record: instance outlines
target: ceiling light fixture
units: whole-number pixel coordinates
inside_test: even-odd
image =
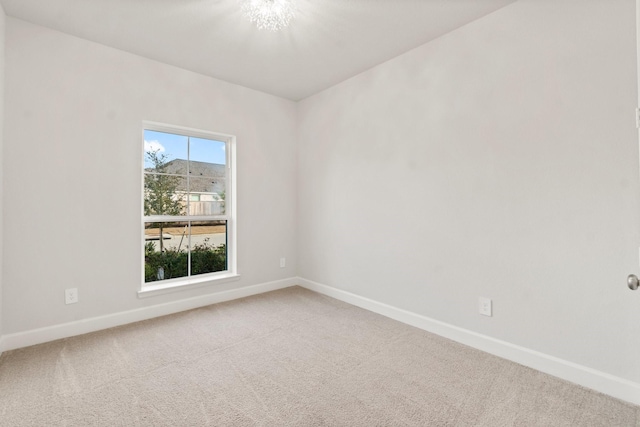
[[[290,22],[295,16],[295,10],[293,0],[240,0],[242,13],[250,22],[254,22],[258,29],[267,29],[273,31],[277,31],[288,26]]]

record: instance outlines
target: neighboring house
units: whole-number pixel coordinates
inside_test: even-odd
[[[186,202],[188,202],[189,215],[210,215],[225,214],[226,167],[222,164],[218,164],[195,161],[188,161],[184,159],[175,159],[166,163],[162,172],[170,174],[181,175],[185,177],[179,181],[176,193],[182,199]],[[150,173],[154,169],[148,169]],[[187,183],[187,174],[189,178]]]
[[[226,165],[194,161],[189,161],[182,159],[174,159],[165,164],[165,173],[174,174],[187,175],[187,171],[190,178],[190,194],[199,193],[207,194],[214,193],[220,194],[224,193],[226,181]],[[186,191],[186,180],[179,190]]]

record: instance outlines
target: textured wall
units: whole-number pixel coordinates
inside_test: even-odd
[[[640,296],[626,289],[626,274],[638,271],[638,245],[640,232],[637,137],[633,115],[637,99],[634,1],[522,0],[301,102],[299,110],[299,276],[633,381],[640,381],[638,328]],[[476,312],[479,295],[494,299],[494,317],[482,317]]]

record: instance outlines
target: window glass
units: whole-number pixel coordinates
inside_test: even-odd
[[[188,256],[189,234],[189,224],[186,222],[162,222],[158,223],[149,223],[145,224],[145,244],[144,248],[145,266],[145,282],[149,282],[179,278],[188,276]]]
[[[230,169],[228,164],[230,139],[204,138],[199,131],[189,132],[166,132],[157,128],[144,129],[143,195],[144,251],[144,283],[149,283],[229,271],[230,262],[229,233],[230,216],[227,204],[230,188]]]
[[[158,163],[152,159],[158,159],[163,164],[169,167],[172,161],[178,159],[187,159],[188,143],[188,138],[187,136],[149,130],[144,130],[144,147],[145,155],[144,164],[145,170],[152,167],[157,172],[165,172],[157,168]],[[185,163],[183,174],[187,173]],[[146,155],[149,153],[154,153],[154,156]]]

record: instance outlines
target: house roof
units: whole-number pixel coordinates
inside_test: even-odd
[[[166,163],[162,171],[164,173],[180,175],[186,176],[188,171],[189,181],[189,188],[191,192],[202,193],[216,193],[220,194],[225,191],[226,175],[226,165],[180,159],[175,159]],[[186,191],[186,179],[181,179],[177,189],[179,191]],[[152,172],[153,168],[146,171]]]
[[[175,159],[165,163],[165,171],[166,173],[186,175],[188,170],[190,177],[209,177],[224,178],[226,175],[226,170],[225,165],[219,164],[195,161],[188,161],[184,159]]]

